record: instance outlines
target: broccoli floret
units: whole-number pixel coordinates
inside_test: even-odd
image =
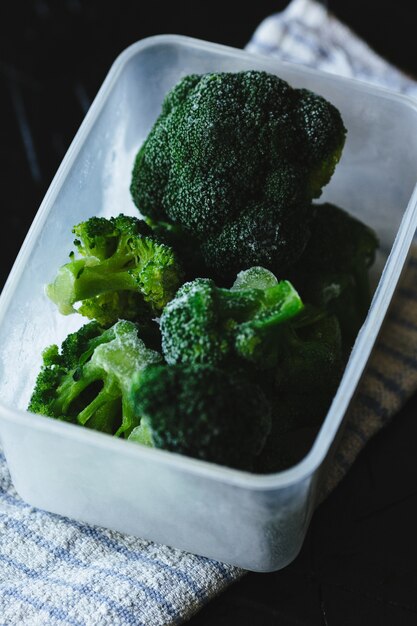
[[[130,398],[130,390],[134,374],[149,364],[157,363],[162,360],[158,353],[148,349],[138,335],[137,325],[129,321],[121,320],[106,331],[95,321],[89,323],[76,332],[69,335],[62,344],[60,352],[55,344],[46,349],[43,354],[43,366],[38,376],[28,409],[33,412],[86,426],[98,430],[119,436],[123,434],[128,435],[139,422]]]
[[[230,290],[217,287],[211,279],[199,279],[186,283],[180,288],[175,297],[164,309],[160,322],[162,337],[162,348],[166,361],[170,364],[181,363],[218,365],[238,358],[255,364],[261,368],[270,367],[276,362],[280,328],[284,323],[299,313],[303,306],[298,294],[290,283],[286,281],[278,282],[273,274],[263,268],[252,268],[240,273],[235,284]]]
[[[174,251],[184,271],[184,282],[190,281],[199,276],[208,276],[210,272],[205,263],[199,246],[196,245],[196,241],[177,224],[159,221],[160,222],[154,222],[150,219],[146,217],[146,221],[150,228],[153,236],[159,241],[171,247]]]
[[[206,365],[187,365],[180,364],[172,366],[159,365],[146,368],[138,373],[132,389],[137,413],[142,416],[140,426],[133,431],[129,439],[137,442],[239,469],[252,470],[255,460],[263,447],[270,428],[270,405],[261,388],[246,378],[244,374],[236,372],[228,372]]]
[[[339,381],[343,363],[341,332],[337,317],[323,314],[317,318],[314,311],[294,320],[292,324],[288,325],[280,346],[280,360],[277,372],[277,383],[278,387],[301,394],[308,392],[319,392],[323,387],[326,391],[330,387],[333,393]]]
[[[301,460],[312,444],[337,389],[343,369],[342,343],[339,324],[336,316],[329,316],[322,312],[306,307],[305,311],[288,326],[281,342],[280,362],[274,372],[275,380],[267,379],[264,383],[272,407],[271,418],[271,431],[265,446],[257,462],[257,471],[269,473],[282,470]]]
[[[229,371],[244,368],[251,381],[261,386],[273,407],[271,432],[261,453],[256,462],[256,471],[265,472],[279,471],[297,459],[298,450],[288,451],[285,443],[294,431],[303,433],[302,441],[305,448],[308,433],[313,437],[326,414],[329,405],[338,385],[343,365],[340,327],[336,317],[311,305],[303,306],[297,293],[288,281],[278,282],[274,274],[264,268],[254,267],[239,273],[231,289],[218,288],[211,279],[198,279],[182,286],[175,297],[166,307],[161,318],[161,327],[164,356],[171,367],[193,368],[200,364]],[[144,420],[132,437],[148,446],[153,440],[153,431],[148,422]],[[166,446],[161,440],[160,448]]]
[[[370,303],[369,269],[373,264],[378,246],[378,240],[373,230],[343,210],[328,203],[314,207],[316,212],[311,225],[311,237],[303,254],[289,274],[297,286],[304,300],[333,313],[338,317],[345,345],[348,349],[352,344],[366,316]]]
[[[182,281],[182,271],[173,251],[170,247],[149,236],[150,229],[145,222],[136,218],[121,215],[110,219],[94,217],[74,227],[73,232],[76,236],[74,243],[80,256],[71,255],[71,261],[60,268],[54,282],[47,286],[46,293],[64,315],[75,312],[74,304],[81,303],[77,311],[90,319],[95,319],[105,326],[109,326],[120,318],[146,323],[159,314],[167,302],[172,298]]]
[[[266,72],[248,71],[236,73],[217,73],[187,76],[166,96],[161,114],[136,157],[132,175],[131,190],[134,201],[141,213],[154,221],[177,224],[196,240],[207,266],[220,277],[227,271],[231,275],[254,265],[262,265],[276,272],[292,264],[301,255],[309,236],[309,219],[311,199],[320,195],[322,187],[328,182],[341,155],[346,132],[338,110],[323,98],[304,89],[293,89],[283,80]]]

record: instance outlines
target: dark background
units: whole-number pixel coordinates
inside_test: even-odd
[[[115,57],[128,45],[146,36],[162,33],[179,33],[238,47],[244,47],[260,20],[285,7],[286,1],[225,2],[185,2],[69,0],[3,1],[0,6],[0,139],[1,207],[0,286],[4,282],[29,226],[65,152]],[[202,611],[191,623],[195,626],[217,625],[342,626],[396,626],[417,624],[417,419],[417,400],[415,396],[387,429],[368,445],[343,483],[316,512],[304,548],[296,561],[283,571],[269,575],[250,574]],[[390,61],[417,77],[417,52],[413,1],[329,0],[328,7]]]

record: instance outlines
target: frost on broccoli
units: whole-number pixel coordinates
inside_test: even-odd
[[[158,315],[168,301],[172,298],[182,281],[182,270],[171,247],[157,241],[150,235],[151,231],[144,221],[131,217],[121,215],[110,219],[93,217],[75,226],[73,232],[76,236],[75,243],[79,257],[72,253],[70,262],[60,268],[54,281],[47,286],[46,293],[64,315],[77,311],[90,319],[95,319],[105,326],[109,326],[119,319],[127,319],[143,323],[150,323],[151,319]]]
[[[311,223],[311,236],[305,251],[297,263],[291,270],[290,274],[305,301],[335,314],[339,321],[345,348],[350,349],[365,318],[369,308],[371,297],[369,281],[369,270],[373,263],[378,246],[377,236],[372,229],[337,206],[327,203],[314,206],[315,215]]]
[[[344,363],[341,334],[337,317],[307,306],[300,316],[287,326],[280,347],[280,359],[273,374],[274,379],[266,380],[266,391],[271,404],[271,431],[264,448],[257,461],[257,471],[272,472],[283,470],[301,460],[312,444],[332,401],[341,377]]]
[[[73,423],[119,436],[123,434],[127,436],[139,422],[130,395],[133,377],[139,371],[150,364],[159,363],[162,359],[158,353],[148,349],[138,335],[137,325],[129,321],[121,320],[109,329],[104,329],[95,321],[85,325],[76,332],[71,334],[64,340],[60,351],[55,344],[44,350],[42,366],[27,410]]]
[[[197,241],[206,264],[216,275],[232,274],[255,265],[261,265],[277,272],[292,264],[301,254],[308,240],[311,199],[320,196],[322,187],[330,180],[343,148],[346,132],[338,110],[323,98],[304,89],[293,89],[283,80],[266,72],[248,71],[236,73],[218,73],[186,76],[166,95],[161,114],[136,157],[132,175],[131,190],[134,201],[141,213],[153,221],[176,224]]]
[[[240,272],[232,289],[218,288],[211,279],[197,279],[182,286],[174,298],[165,308],[161,317],[162,348],[166,360],[169,364],[180,363],[195,363],[217,365],[239,359],[254,364],[260,368],[270,367],[276,362],[281,326],[301,311],[303,305],[294,287],[287,281],[278,281],[272,273],[260,267]]]
[[[265,442],[270,429],[270,405],[260,386],[251,382],[244,373],[226,371],[207,365],[187,365],[179,364],[174,366],[159,365],[146,368],[137,375],[132,389],[136,412],[141,415],[140,425],[129,435],[129,440],[156,448],[161,448],[196,458],[250,471]]]
[[[269,473],[287,468],[308,451],[335,394],[347,354],[368,309],[370,296],[368,273],[378,244],[373,231],[331,204],[313,205],[330,179],[343,149],[346,131],[338,110],[323,98],[304,89],[292,89],[285,81],[265,72],[251,71],[186,76],[166,95],[160,115],[136,157],[130,189],[143,220],[121,215],[108,219],[94,217],[74,227],[76,251],[46,290],[63,314],[78,312],[94,321],[67,337],[61,347],[51,346],[43,353],[43,363],[28,410],[123,437],[141,444],[248,471]],[[164,358],[148,346],[161,345]]]

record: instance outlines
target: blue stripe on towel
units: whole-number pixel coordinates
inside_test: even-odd
[[[174,569],[163,561],[149,557],[140,552],[133,552],[113,539],[109,537],[95,527],[88,526],[80,522],[72,520],[68,520],[69,524],[77,528],[81,533],[102,543],[114,551],[125,556],[130,560],[139,561],[165,570],[187,584],[193,591],[200,600],[205,601],[208,597],[203,591],[188,574],[180,570]]]
[[[41,514],[58,517],[62,522],[79,530],[88,537],[92,537],[110,548],[125,555],[128,559],[140,561],[165,569],[182,581],[187,583],[199,599],[203,602],[208,601],[208,596],[200,586],[185,572],[177,568],[171,566],[158,559],[151,558],[140,552],[133,552],[124,546],[119,545],[115,540],[108,537],[96,528],[59,515],[45,512],[40,509],[35,510]],[[214,567],[226,581],[231,582],[235,580],[235,577],[224,564],[213,559],[209,559],[201,556],[200,558]],[[28,507],[32,508],[19,498],[16,498],[7,494],[10,504],[20,507]],[[6,462],[4,454],[0,451],[0,461]],[[5,492],[2,492],[0,487],[0,497],[4,497]]]
[[[414,370],[417,370],[417,358],[409,356],[404,354],[399,350],[380,341],[376,344],[376,349],[380,351],[385,353],[398,361],[402,362],[405,366]]]
[[[366,374],[371,376],[382,383],[386,389],[395,394],[401,401],[405,401],[408,395],[407,393],[395,380],[381,372],[372,366],[371,366],[366,369]]]
[[[33,570],[18,562],[8,558],[0,554],[0,560],[17,569],[30,578],[44,580],[51,584],[69,589],[77,592],[81,595],[95,600],[106,605],[123,619],[128,626],[149,626],[137,620],[137,616],[130,610],[113,600],[94,590],[90,585],[73,583],[61,579],[48,576],[45,578],[42,571]],[[9,590],[11,595],[13,595],[12,590]],[[3,591],[7,592],[8,590]]]
[[[28,525],[21,521],[10,518],[4,514],[0,514],[0,519],[3,519],[5,526],[13,530],[23,537],[31,541],[51,554],[56,558],[60,560],[71,564],[81,569],[89,569],[95,572],[109,576],[128,583],[144,592],[154,601],[163,606],[172,617],[179,620],[179,615],[175,608],[156,590],[130,576],[123,574],[111,569],[104,568],[84,562],[69,553],[68,550],[54,544],[38,534],[32,531]],[[108,599],[110,603],[113,600]]]
[[[371,411],[377,416],[384,420],[388,418],[390,415],[386,407],[382,406],[377,399],[362,392],[358,392],[356,396],[357,401],[363,406],[367,408]]]
[[[334,457],[337,464],[341,467],[344,472],[346,472],[350,469],[352,465],[351,461],[346,460],[344,454],[339,450],[337,450]]]
[[[23,603],[31,605],[39,611],[45,611],[51,617],[60,621],[66,622],[72,626],[84,626],[86,625],[69,617],[64,610],[56,607],[49,606],[44,602],[23,594],[14,588],[2,590],[0,591],[5,595],[18,600]]]
[[[50,518],[54,516],[67,526],[75,528],[80,531],[87,530],[86,535],[95,539],[117,552],[126,556],[128,560],[132,560],[152,565],[158,568],[162,566],[172,575],[173,574],[181,580],[187,583],[191,589],[196,595],[200,592],[200,599],[202,594],[200,589],[190,577],[182,571],[175,568],[157,559],[153,559],[141,553],[132,552],[127,548],[116,543],[116,541],[109,538],[95,528],[86,526],[79,522],[62,517],[55,514],[48,513],[39,509],[35,509],[37,514]],[[0,498],[9,504],[21,509],[28,508],[33,508],[20,499],[0,490]],[[226,566],[216,561],[199,557],[202,562],[206,561],[218,569],[222,569],[227,577],[230,581],[235,580],[232,573],[228,571]],[[89,567],[94,570],[112,575],[120,578],[121,575],[113,571],[79,562],[75,563],[80,567]],[[135,579],[131,578],[130,581],[133,586],[140,587],[150,595],[157,593],[157,591],[144,585]],[[166,607],[168,613],[175,617],[179,614],[175,612],[174,608],[171,604],[170,608]],[[51,550],[55,552],[61,548],[51,545]],[[66,552],[64,558],[68,561],[71,557]],[[162,596],[160,602],[164,604],[166,601]]]
[[[349,431],[353,433],[361,442],[363,445],[367,442],[367,438],[364,434],[355,424],[350,421],[347,421],[345,428]]]
[[[394,323],[406,329],[410,330],[414,332],[417,332],[417,323],[415,322],[411,319],[407,319],[401,316],[394,312],[389,313],[389,321]]]
[[[112,539],[94,527],[91,527],[79,522],[54,514],[46,512],[40,509],[35,509],[38,515],[45,516],[49,519],[56,517],[67,526],[75,528],[88,537],[93,538],[107,547],[124,556],[131,561],[141,562],[155,567],[164,569],[172,575],[187,584],[200,600],[205,601],[209,598],[192,578],[185,572],[169,565],[160,560],[149,557],[141,552],[133,552],[124,546],[118,544],[116,540]],[[22,500],[7,493],[0,489],[0,498],[4,500],[8,503],[19,508],[33,508]],[[227,575],[227,579],[231,581],[235,579],[231,573],[229,573],[224,565],[216,561],[203,557],[199,557],[202,562],[207,562],[214,565],[219,570],[223,570]]]

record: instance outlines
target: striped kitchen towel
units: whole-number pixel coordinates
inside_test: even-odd
[[[242,570],[164,546],[43,512],[24,503],[14,491],[4,457],[0,455],[0,625],[25,626],[45,626],[61,624],[76,626],[166,626],[184,621],[208,601],[244,574]],[[341,480],[366,442],[389,420],[417,387],[417,251],[413,250],[411,260],[361,386],[339,449],[327,476],[323,497]],[[257,30],[247,49],[384,85],[417,97],[417,87],[400,72],[389,66],[314,0],[294,0],[284,12],[270,17]]]
[[[368,45],[328,12],[324,5],[313,0],[293,0],[283,12],[268,17],[260,24],[246,48],[250,52],[277,57],[282,60],[305,65],[338,75],[357,79],[394,90],[417,98],[417,83],[376,54]]]

